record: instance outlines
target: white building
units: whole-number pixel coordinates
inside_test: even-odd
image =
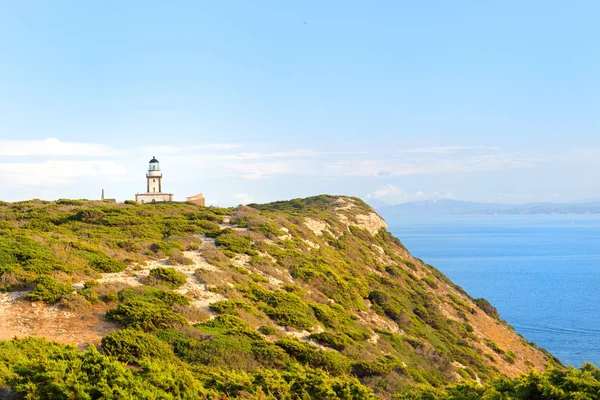
[[[206,201],[204,195],[201,193],[195,195],[186,197],[186,201],[189,202],[202,206],[204,206],[206,205]]]
[[[148,203],[169,201],[173,201],[173,193],[162,193],[162,172],[160,171],[159,162],[154,156],[149,163],[149,168],[146,175],[147,181],[147,193],[138,193],[134,196],[137,203]]]

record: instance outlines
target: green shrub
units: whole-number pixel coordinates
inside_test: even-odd
[[[217,223],[207,220],[197,220],[199,221],[195,221],[196,226],[201,230],[201,232],[210,237],[215,237],[219,235],[221,231],[221,227]]]
[[[226,300],[213,303],[209,306],[210,310],[211,310],[220,314],[229,314],[238,316],[238,310],[241,309],[247,311],[251,311],[251,306],[243,300]]]
[[[78,292],[80,296],[82,296],[91,304],[96,304],[100,302],[100,297],[96,291],[92,289],[83,289]]]
[[[133,298],[118,304],[116,309],[109,310],[106,315],[107,318],[121,323],[126,327],[131,327],[148,331],[152,331],[172,327],[187,325],[187,321],[179,314],[164,305],[148,299],[140,298]]]
[[[159,242],[155,242],[150,245],[150,250],[157,254],[162,254],[170,257],[174,250],[184,251],[184,247],[179,243],[175,242],[161,241]]]
[[[431,278],[430,277],[427,277],[423,278],[423,280],[429,287],[433,289],[437,289],[438,287],[437,283]]]
[[[495,352],[499,354],[504,355],[505,353],[505,351],[493,341],[489,339],[484,339],[484,343],[489,347]]]
[[[131,328],[127,328],[111,332],[101,340],[102,348],[107,355],[115,357],[121,361],[126,363],[137,362],[144,358],[154,358],[163,361],[173,358],[173,354],[171,348],[165,343],[154,336]]]
[[[61,198],[56,201],[56,204],[61,205],[80,206],[84,204],[85,204],[83,200],[67,199]]]
[[[242,331],[249,331],[249,326],[247,322],[240,318],[234,315],[226,314],[221,314],[210,320],[201,324],[197,325],[198,328],[213,328],[229,330]]]
[[[98,281],[94,280],[89,280],[84,282],[84,288],[87,289],[91,289],[99,286],[100,284]]]
[[[79,293],[70,293],[62,296],[60,302],[61,307],[65,308],[70,311],[77,314],[82,314],[90,310],[92,304],[86,298]]]
[[[272,368],[282,369],[288,367],[291,363],[291,358],[283,349],[267,341],[262,340],[258,340],[251,343],[251,350],[254,357],[263,367]]]
[[[309,338],[324,346],[340,351],[343,351],[347,347],[352,344],[351,340],[344,335],[327,332],[320,332],[322,333],[310,334]]]
[[[246,292],[247,296],[258,303],[258,307],[274,321],[279,325],[308,330],[316,323],[312,309],[297,295],[283,291],[267,291],[255,285],[251,289]]]
[[[504,355],[504,357],[509,363],[514,364],[515,362],[515,353],[512,351],[507,351]]]
[[[352,374],[360,378],[385,375],[396,369],[403,369],[402,365],[396,357],[387,355],[385,355],[373,361],[363,361],[352,363]]]
[[[270,335],[274,335],[278,333],[278,329],[273,326],[268,325],[264,325],[258,328],[259,332],[263,334],[268,336]]]
[[[162,284],[172,289],[175,289],[181,286],[185,283],[187,279],[186,275],[171,268],[156,267],[150,270],[149,275],[150,276],[158,280]]]
[[[234,253],[255,255],[251,250],[251,241],[249,237],[242,236],[235,231],[229,228],[228,228],[221,231],[218,235],[215,240],[215,244],[219,247],[223,249]]]
[[[319,350],[309,344],[303,343],[296,339],[287,338],[283,338],[274,343],[283,349],[286,353],[300,362],[307,364],[314,368],[320,368],[334,375],[341,375],[349,373],[350,365],[347,359],[343,356],[336,352],[324,351]]]
[[[69,285],[67,285],[57,282],[52,276],[46,275],[39,276],[36,281],[36,285],[33,291],[26,295],[26,298],[33,301],[43,301],[47,303],[54,303],[60,300],[64,296],[74,291]]]
[[[85,252],[87,253],[81,253],[89,262],[90,267],[97,271],[107,273],[112,273],[124,271],[126,267],[122,261],[114,259],[102,254]]]
[[[291,366],[285,370],[280,371],[265,369],[259,371],[251,376],[235,371],[223,371],[218,374],[214,374],[211,379],[205,382],[205,386],[220,393],[237,393],[248,398],[317,399],[372,400],[376,398],[369,389],[362,385],[356,378],[346,377],[333,377],[325,371],[301,366],[296,364]],[[267,398],[264,394],[270,394]]]
[[[188,297],[172,291],[149,287],[136,287],[134,288],[128,288],[120,291],[118,295],[119,300],[123,301],[140,298],[151,301],[161,306],[167,307],[171,307],[176,304],[183,306],[186,306],[190,304],[190,300]]]
[[[170,265],[193,265],[194,261],[188,257],[184,256],[182,252],[178,250],[174,250],[171,252],[171,256],[167,259],[167,264]]]
[[[173,380],[164,379],[161,386],[155,386],[147,376],[152,374],[152,370],[148,369],[140,373],[128,369],[126,365],[110,357],[100,354],[94,346],[81,353],[74,347],[54,344],[41,339],[28,338],[0,343],[0,360],[0,371],[4,371],[0,380],[4,380],[3,389],[7,387],[17,394],[14,398],[41,399],[162,399],[174,398],[169,394],[177,390]],[[200,398],[207,392],[197,383],[186,395],[190,398]],[[5,363],[6,355],[10,358],[11,362]]]
[[[375,305],[379,306],[379,308],[373,307],[376,311],[380,310],[388,317],[400,325],[406,325],[410,322],[410,318],[405,308],[387,293],[380,290],[373,290],[369,295],[369,300]]]
[[[500,318],[499,314],[496,308],[491,305],[486,299],[482,298],[478,298],[473,300],[476,305],[483,311],[488,315],[496,319]]]

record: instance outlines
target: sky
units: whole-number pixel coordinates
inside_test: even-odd
[[[0,199],[12,201],[36,198],[99,198],[103,187],[107,196],[123,201],[146,189],[145,172],[153,155],[161,162],[164,190],[174,193],[176,201],[203,191],[209,204],[232,205],[304,197],[324,193],[353,195],[378,204],[442,198],[492,202],[571,201],[600,197],[600,24],[600,3],[593,1],[400,1],[307,0],[271,1],[51,1],[0,1]]]

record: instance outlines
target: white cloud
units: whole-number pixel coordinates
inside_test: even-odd
[[[297,163],[278,161],[273,161],[271,162],[247,162],[227,164],[225,167],[231,170],[235,171],[235,173],[246,179],[262,179],[272,177],[287,175],[291,175],[295,173],[301,173],[301,170],[295,170],[293,166]]]
[[[0,168],[3,178],[12,183],[23,185],[40,185],[63,184],[68,183],[78,178],[91,177],[118,176],[127,173],[124,167],[115,161],[47,161],[38,163],[1,163]]]
[[[448,158],[428,157],[398,160],[397,159],[351,160],[334,161],[325,165],[325,174],[329,176],[348,176],[364,177],[387,176],[406,176],[424,174],[442,174],[501,170],[511,168],[533,167],[537,161],[533,158],[514,155],[491,155],[482,155]]]
[[[413,153],[439,154],[447,154],[454,153],[462,151],[483,151],[487,152],[500,150],[496,147],[472,146],[445,146],[441,143],[440,146],[419,148],[409,149],[404,150],[404,152]]]
[[[237,193],[233,195],[232,198],[236,199],[240,202],[238,203],[244,205],[255,202],[254,201],[254,199],[247,193]]]
[[[54,138],[39,140],[0,140],[0,155],[5,156],[30,156],[43,155],[66,156],[87,156],[91,157],[119,155],[121,151],[106,145],[94,143],[66,142],[62,142],[58,139]]]
[[[429,194],[422,191],[418,191],[411,193],[404,192],[401,188],[391,184],[389,184],[375,190],[375,191],[367,195],[367,199],[376,199],[388,204],[396,204],[414,201],[436,199],[450,199],[455,197],[450,191],[442,194],[438,192],[431,193]]]
[[[177,157],[179,163],[186,163],[188,168],[203,169],[209,168],[216,173],[228,177],[239,177],[251,180],[273,178],[285,176],[299,176],[321,178],[366,177],[395,177],[428,174],[432,175],[481,171],[492,171],[533,166],[543,160],[529,155],[502,153],[494,148],[456,146],[443,152],[435,152],[424,148],[421,154],[416,153],[417,149],[397,152],[390,149],[381,149],[377,158],[365,158],[366,152],[336,151],[320,151],[308,149],[295,149],[271,152],[228,152],[217,154],[188,153]],[[458,148],[461,152],[454,152]]]
[[[350,152],[328,151],[318,151],[307,149],[294,149],[294,150],[275,152],[247,152],[227,154],[214,154],[202,155],[203,159],[214,160],[239,160],[246,161],[264,160],[283,159],[287,160],[292,159],[312,159],[320,157],[325,158],[338,155],[361,155],[368,154],[365,152]]]
[[[234,149],[241,148],[245,146],[245,144],[239,143],[204,143],[206,144],[201,144],[186,146],[150,146],[142,147],[139,151],[140,153],[155,154],[172,154],[197,150],[229,150]]]

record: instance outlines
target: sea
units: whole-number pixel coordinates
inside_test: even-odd
[[[399,238],[413,255],[436,267],[475,298],[484,297],[498,309],[500,315],[528,340],[548,350],[565,364],[578,367],[586,360],[600,367],[600,215],[491,215],[487,216],[395,216],[388,229]]]

